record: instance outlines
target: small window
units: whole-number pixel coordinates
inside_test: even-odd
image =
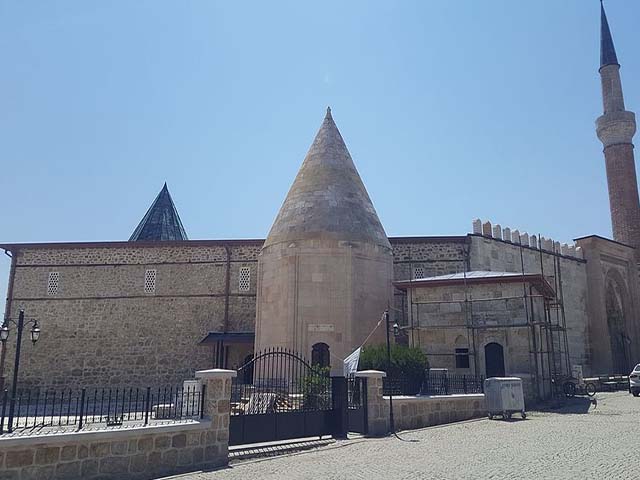
[[[59,284],[59,272],[49,272],[48,278],[47,293],[49,295],[56,295],[58,294]]]
[[[415,266],[413,270],[413,278],[416,279],[420,279],[425,278],[424,268],[421,266]]]
[[[466,369],[470,368],[469,355],[469,348],[456,348],[455,350],[456,368],[462,369]]]
[[[155,269],[145,270],[145,274],[144,291],[145,293],[150,294],[155,293],[156,285],[156,277],[157,273]]]
[[[251,274],[250,271],[250,267],[241,267],[239,275],[239,291],[243,291],[245,292],[250,291],[250,278]]]
[[[324,343],[317,343],[312,346],[312,364],[313,366],[322,368],[329,367],[330,361],[329,346]]]

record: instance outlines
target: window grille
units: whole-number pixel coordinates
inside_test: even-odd
[[[239,291],[243,291],[245,292],[250,290],[250,267],[241,267],[239,275]]]
[[[422,266],[416,266],[415,268],[414,266],[413,277],[414,279],[418,279],[425,278],[424,269]]]
[[[466,369],[470,368],[469,355],[469,348],[456,348],[455,350],[456,368]]]
[[[56,295],[58,294],[59,284],[59,272],[49,272],[48,280],[47,293],[49,295]]]
[[[144,292],[150,294],[155,293],[156,285],[156,275],[157,273],[155,269],[145,270]]]

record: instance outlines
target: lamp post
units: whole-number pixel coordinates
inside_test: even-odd
[[[386,328],[387,359],[387,371],[388,379],[391,372],[391,354],[390,333],[389,335],[390,327],[390,321],[389,310],[387,309],[384,313]],[[395,427],[393,409],[393,392],[392,387],[389,391],[389,404],[390,412],[389,416],[390,430],[391,433],[395,433]],[[399,331],[399,327],[397,323],[393,323],[393,329],[394,337],[398,335]]]
[[[15,325],[17,329],[17,339],[14,365],[12,389],[9,413],[9,422],[8,431],[12,432],[12,427],[15,405],[15,400],[16,394],[20,360],[22,336],[25,325],[24,310],[20,308],[18,322],[6,317],[4,323],[0,329],[0,339],[4,350],[10,333],[9,324]],[[34,344],[38,341],[40,334],[40,328],[37,320],[31,319],[26,322],[26,325],[32,324],[30,332],[32,344]]]

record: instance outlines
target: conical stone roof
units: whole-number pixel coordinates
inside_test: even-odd
[[[174,203],[165,183],[162,189],[145,215],[128,241],[176,241],[188,239]]]
[[[391,248],[383,227],[340,133],[332,118],[329,107],[326,116],[311,146],[268,235],[264,247],[283,242],[321,238],[343,241],[364,242]]]

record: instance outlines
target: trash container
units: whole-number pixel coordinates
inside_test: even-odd
[[[484,388],[485,400],[489,418],[493,419],[494,416],[499,415],[504,419],[510,419],[513,413],[519,413],[523,419],[527,417],[525,411],[522,378],[513,377],[491,377],[484,380]]]

